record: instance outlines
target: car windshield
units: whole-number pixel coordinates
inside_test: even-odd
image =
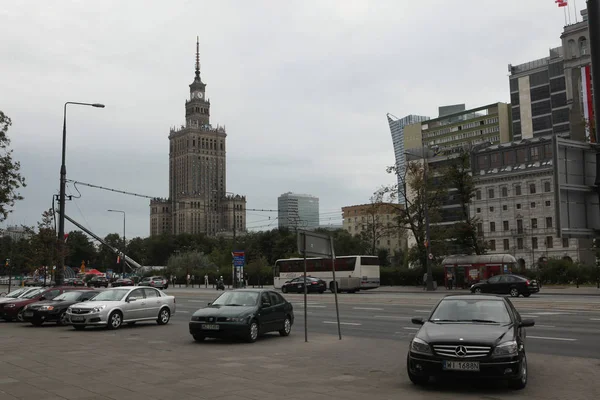
[[[20,297],[26,299],[31,299],[35,297],[40,294],[43,290],[41,289],[37,289],[30,292],[24,295]]]
[[[82,293],[83,292],[75,291],[70,291],[62,294],[54,298],[53,301],[76,301],[81,297]]]
[[[93,298],[93,301],[118,301],[122,300],[129,291],[129,289],[112,289],[100,293]]]
[[[461,299],[443,299],[440,303],[429,320],[433,322],[468,322],[495,323],[506,324],[511,322],[511,319],[503,300]]]
[[[257,304],[259,293],[255,292],[230,291],[224,293],[212,303],[212,305],[231,306],[253,306]]]
[[[13,291],[6,295],[6,297],[11,298],[16,298],[24,293],[28,289],[18,289],[14,291]]]

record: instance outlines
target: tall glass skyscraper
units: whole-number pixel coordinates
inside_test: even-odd
[[[278,199],[278,228],[301,229],[315,229],[319,227],[319,201],[318,197],[306,194],[297,194],[290,192],[281,195]]]
[[[403,190],[402,177],[404,176],[406,159],[404,141],[404,128],[405,126],[429,120],[430,118],[425,116],[409,115],[400,119],[389,113],[387,115],[388,122],[390,129],[393,143],[395,156],[397,177],[398,181],[398,198],[400,204],[405,204]]]

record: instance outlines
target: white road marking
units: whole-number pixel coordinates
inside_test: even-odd
[[[414,312],[421,313],[429,313],[432,311],[430,310],[414,310]]]
[[[190,311],[180,310],[176,310],[176,313],[190,313]]]
[[[563,315],[568,313],[560,312],[535,312],[535,314],[540,315],[549,315],[547,316],[556,315]]]
[[[383,315],[377,315],[373,317],[375,318],[392,319],[398,319],[409,320],[412,318],[408,317],[396,316],[391,315],[387,316]]]
[[[555,326],[551,325],[544,325],[536,324],[535,327],[544,328],[555,328]]]
[[[527,338],[530,339],[552,340],[563,341],[575,341],[578,339],[566,338],[548,337],[533,336],[527,335]]]
[[[359,326],[363,325],[360,323],[342,322],[340,322],[340,325],[346,325]],[[323,321],[323,323],[328,324],[337,324],[337,321]]]
[[[415,327],[405,327],[402,329],[409,330],[418,330],[421,328]]]
[[[522,317],[531,318],[537,318],[540,316],[537,314],[521,314]]]
[[[307,305],[306,307],[309,308],[326,308],[326,306],[320,305]],[[302,305],[297,305],[298,307],[303,308],[304,308],[304,306]]]
[[[385,309],[381,308],[377,308],[363,307],[353,307],[353,309],[358,310],[371,310],[382,311]]]
[[[600,321],[600,318],[590,318],[591,321]]]

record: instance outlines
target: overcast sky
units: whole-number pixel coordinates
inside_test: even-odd
[[[106,103],[106,109],[68,106],[67,175],[71,179],[152,196],[168,195],[168,128],[184,124],[184,106],[194,74],[196,36],[200,37],[201,75],[211,102],[211,123],[227,126],[227,190],[248,196],[248,208],[276,210],[278,195],[288,191],[312,194],[320,198],[321,224],[341,224],[341,206],[365,203],[379,186],[395,182],[384,170],[395,161],[386,115],[389,111],[400,118],[411,113],[436,117],[438,105],[464,103],[470,108],[509,99],[507,66],[547,56],[549,48],[559,46],[565,16],[552,0],[408,0],[188,1],[0,1],[0,107],[14,122],[8,134],[29,186],[21,191],[25,197],[4,224],[35,225],[43,210],[50,208],[53,194],[58,193],[63,106],[66,101]],[[122,231],[122,216],[105,211],[119,208],[127,213],[127,238],[149,235],[149,200],[80,186],[81,198],[67,203],[67,214],[100,235]],[[248,228],[264,229],[276,227],[276,212],[248,212]],[[586,1],[577,0],[577,14]],[[68,193],[78,194],[71,184]]]

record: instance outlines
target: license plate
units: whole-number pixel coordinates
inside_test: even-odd
[[[479,362],[473,362],[453,361],[443,361],[443,370],[468,371],[479,371],[480,369]]]
[[[219,325],[211,324],[203,324],[202,327],[203,330],[219,330]]]
[[[33,312],[24,312],[24,316],[27,317],[31,317],[33,316]]]
[[[71,321],[75,322],[79,322],[84,321],[84,317],[78,316],[72,316],[71,319]]]

